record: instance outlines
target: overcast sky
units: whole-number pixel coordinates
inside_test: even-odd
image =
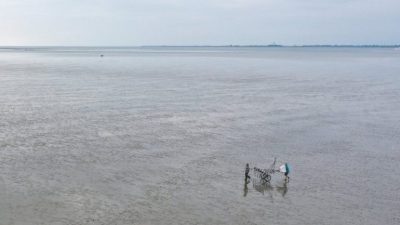
[[[261,44],[269,44],[275,42],[279,44],[400,44],[400,0],[0,0],[0,45],[189,45]]]

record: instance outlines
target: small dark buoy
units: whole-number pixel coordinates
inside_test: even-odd
[[[102,55],[101,53],[100,57],[104,57],[103,53]]]

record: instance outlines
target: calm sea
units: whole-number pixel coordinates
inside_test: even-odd
[[[59,225],[192,224],[325,224],[329,225],[356,224],[400,224],[400,50],[391,48],[270,48],[177,47],[109,48],[19,47],[0,49],[0,225],[29,225],[43,224]],[[289,184],[284,184],[282,174],[274,174],[270,184],[261,184],[255,179],[246,185],[244,181],[245,163],[266,169],[276,156],[279,164],[287,161],[292,169]]]

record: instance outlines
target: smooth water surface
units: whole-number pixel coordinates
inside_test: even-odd
[[[66,225],[89,224],[101,225],[144,224],[230,224],[400,224],[400,50],[387,48],[62,48],[4,48],[0,50],[0,225]],[[279,163],[289,162],[292,168],[290,181],[286,186],[280,173],[273,176],[271,185],[262,185],[256,182],[244,183],[244,167],[247,162],[250,166],[267,167],[276,156]]]

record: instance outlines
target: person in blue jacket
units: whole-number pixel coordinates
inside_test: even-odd
[[[290,168],[288,163],[286,163],[284,164],[279,167],[279,171],[283,173],[284,173],[285,177],[285,179],[288,183],[289,179],[289,176],[288,176],[290,172]]]

